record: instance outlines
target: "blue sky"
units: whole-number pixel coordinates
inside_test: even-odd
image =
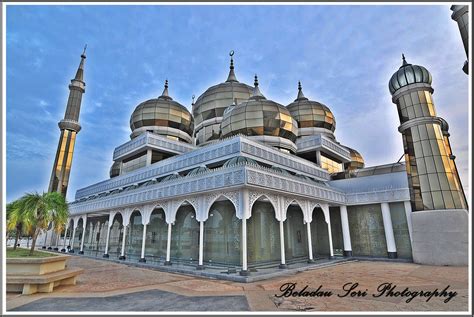
[[[399,119],[388,89],[388,80],[401,64],[401,53],[405,53],[408,62],[425,66],[433,75],[434,99],[438,114],[450,123],[451,142],[464,187],[468,189],[468,77],[460,70],[466,58],[457,25],[450,17],[450,6],[199,6],[7,6],[6,16],[7,86],[7,202],[27,192],[47,190],[59,134],[57,123],[64,115],[70,79],[75,75],[84,43],[88,44],[85,72],[86,90],[83,100],[80,121],[83,128],[77,138],[67,199],[72,200],[77,189],[108,178],[114,148],[130,139],[129,117],[139,102],[161,95],[164,79],[170,80],[170,96],[190,109],[192,95],[199,96],[210,86],[225,80],[228,72],[228,51],[235,50],[236,75],[239,81],[252,84],[254,74],[258,73],[261,91],[268,98],[287,106],[296,97],[298,80],[302,81],[305,95],[330,107],[337,120],[336,135],[338,141],[360,151],[368,166],[396,162],[403,153],[402,138],[397,130]]]

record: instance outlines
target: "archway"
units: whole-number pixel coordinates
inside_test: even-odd
[[[312,243],[314,259],[315,258],[323,256],[326,257],[330,256],[329,243],[328,229],[323,210],[319,207],[313,208],[312,217],[311,227]]]
[[[131,214],[129,224],[127,230],[126,238],[125,251],[127,258],[132,259],[140,259],[141,251],[143,236],[143,229],[142,216],[140,211],[136,210]]]
[[[199,257],[199,223],[196,219],[196,214],[193,205],[187,204],[185,205],[181,205],[177,211],[175,223],[172,229],[171,248],[171,257],[177,260],[192,262],[196,262]]]
[[[147,227],[146,241],[145,250],[145,256],[148,262],[157,262],[166,259],[167,237],[167,229],[168,231],[164,210],[161,208],[157,208],[152,211],[150,218],[150,221]]]
[[[75,234],[74,239],[71,244],[71,248],[76,251],[78,251],[80,248],[82,236],[84,232],[83,231],[83,221],[82,216],[78,221]]]
[[[105,250],[106,231],[107,229],[109,216],[105,216],[91,217],[87,218],[83,250],[85,254],[97,256],[102,255]]]
[[[279,223],[275,217],[275,209],[269,200],[264,196],[263,196],[253,204],[251,216],[247,222],[247,245],[248,263],[251,264],[280,261],[281,257],[280,250],[280,246]]]
[[[113,220],[112,225],[110,229],[109,243],[109,247],[108,254],[113,255],[117,256],[116,257],[120,256],[121,252],[121,246],[123,234],[123,219],[121,214],[120,213],[116,213]]]
[[[301,208],[298,204],[293,204],[288,207],[286,219],[284,223],[285,252],[286,260],[297,259],[308,259],[308,248],[307,231],[305,227],[304,221],[304,217],[303,212]]]
[[[240,265],[241,257],[240,237],[241,229],[241,222],[236,216],[236,211],[232,202],[227,199],[214,202],[209,209],[209,215],[204,224],[204,261],[209,264]]]

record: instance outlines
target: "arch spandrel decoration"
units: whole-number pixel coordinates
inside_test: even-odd
[[[255,202],[262,197],[263,197],[267,198],[272,205],[274,209],[275,213],[275,217],[279,222],[282,217],[282,213],[280,211],[280,197],[276,195],[261,191],[254,191],[250,190],[249,193],[249,202],[248,209],[249,217],[247,218],[250,218],[252,214],[252,208]]]
[[[220,192],[212,193],[208,195],[206,195],[204,200],[205,204],[205,208],[203,209],[204,213],[202,216],[202,220],[198,219],[200,221],[206,221],[209,215],[209,211],[212,205],[221,197],[223,197],[233,203],[235,210],[237,216],[240,206],[240,199],[239,195],[240,195],[239,191],[231,191],[229,192]]]

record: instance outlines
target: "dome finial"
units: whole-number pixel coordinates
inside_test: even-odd
[[[254,79],[254,88],[253,95],[249,98],[252,99],[256,100],[261,99],[266,99],[260,91],[258,85],[259,87],[258,78],[257,74],[255,74]]]
[[[167,99],[171,100],[173,99],[169,96],[168,89],[168,80],[166,79],[165,81],[163,93],[162,94],[159,98],[162,99]]]
[[[302,90],[302,86],[300,81],[298,81],[298,94],[296,99],[295,100],[295,101],[302,100],[307,100],[307,99],[304,95]]]
[[[82,55],[81,53],[81,58],[86,58],[86,55],[85,55],[87,47],[87,44],[85,44],[83,51]]]
[[[408,65],[407,61],[406,60],[405,56],[402,52],[402,66]]]
[[[192,105],[194,105],[195,96],[193,93],[192,98]]]
[[[227,82],[238,82],[238,80],[236,78],[234,71],[234,65],[233,60],[234,50],[232,50],[229,52],[230,60],[230,69],[228,77],[226,81]]]

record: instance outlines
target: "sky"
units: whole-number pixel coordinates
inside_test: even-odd
[[[27,192],[47,190],[60,132],[57,123],[64,115],[69,90],[68,85],[75,74],[83,48],[87,42],[85,73],[86,91],[83,97],[80,119],[82,128],[77,137],[67,198],[73,201],[76,190],[108,178],[114,148],[130,139],[129,117],[139,102],[161,95],[164,80],[169,79],[169,95],[190,109],[192,95],[198,96],[211,86],[226,80],[229,64],[229,52],[233,49],[237,80],[252,85],[254,74],[258,74],[261,92],[269,99],[288,106],[297,96],[297,81],[301,80],[305,97],[327,104],[337,121],[335,134],[338,141],[359,151],[368,166],[397,162],[403,153],[402,137],[397,129],[400,122],[388,88],[388,80],[401,64],[401,53],[405,54],[408,62],[425,66],[433,76],[434,100],[438,115],[446,119],[450,126],[451,143],[464,188],[468,189],[468,153],[469,149],[468,78],[461,70],[466,57],[457,25],[450,17],[452,13],[447,5],[397,6],[354,5],[334,6],[268,6],[195,6],[66,6],[8,5],[6,12],[6,110],[7,201],[12,201]]]

